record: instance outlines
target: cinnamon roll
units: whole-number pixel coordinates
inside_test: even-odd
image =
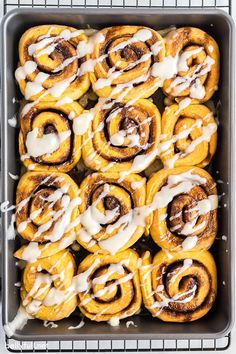
[[[200,167],[204,167],[209,164],[215,152],[217,143],[217,125],[214,119],[213,113],[205,106],[196,104],[181,108],[181,105],[174,104],[166,108],[163,114],[161,123],[162,129],[161,142],[159,146],[160,157],[164,165],[170,168],[181,166],[191,166],[196,165]]]
[[[119,173],[93,173],[84,179],[80,187],[81,204],[79,205],[80,217],[80,225],[77,231],[77,241],[85,248],[91,252],[108,253],[114,254],[126,249],[132,245],[140,238],[144,231],[144,222],[139,222],[139,213],[145,203],[146,193],[146,189],[145,178],[135,174],[130,174],[119,182]]]
[[[127,101],[138,98],[146,98],[155,92],[159,84],[159,79],[151,75],[150,72],[153,63],[162,61],[165,55],[165,48],[163,40],[160,34],[152,29],[141,26],[113,26],[99,31],[104,37],[104,41],[100,43],[95,44],[93,52],[91,55],[92,60],[96,60],[93,72],[89,73],[93,87],[93,89],[99,97],[118,98]]]
[[[36,100],[49,101],[53,101],[65,98],[69,98],[75,100],[82,96],[88,89],[90,85],[89,73],[83,70],[83,63],[89,59],[89,56],[85,49],[88,43],[88,39],[83,30],[77,30],[71,27],[58,25],[41,25],[28,29],[22,36],[19,43],[19,65],[15,73],[15,76],[21,91],[26,99],[32,101]]]
[[[192,99],[192,103],[201,102],[205,102],[211,98],[218,87],[220,67],[220,57],[218,45],[212,37],[201,29],[192,27],[182,27],[168,33],[165,38],[166,56],[168,58],[175,58],[173,73],[172,77],[165,80],[163,84],[163,92],[170,98],[178,102],[183,98],[188,97]]]
[[[34,317],[42,320],[55,321],[68,317],[75,309],[77,305],[77,296],[72,285],[75,272],[75,262],[73,257],[66,249],[54,255],[37,260],[34,262],[27,263],[23,273],[21,291],[22,304],[28,313]]]
[[[20,122],[19,145],[19,152],[23,163],[28,169],[38,171],[54,171],[69,172],[78,162],[81,155],[81,136],[76,134],[74,127],[77,118],[82,113],[83,109],[76,101],[69,104],[58,105],[58,103],[52,102],[39,102],[32,106],[28,104],[22,110]]]
[[[163,250],[159,252],[152,258],[148,250],[142,257],[142,265],[140,268],[140,278],[142,294],[145,307],[151,312],[152,316],[167,322],[188,322],[196,320],[206,315],[214,303],[217,291],[217,281],[216,266],[213,257],[208,251],[194,252],[187,252],[171,253],[167,255]]]
[[[139,255],[134,251],[130,249],[112,256],[110,255],[100,255],[90,254],[80,263],[77,277],[79,304],[80,311],[87,317],[94,321],[107,321],[114,326],[119,324],[119,320],[134,315],[140,309],[142,300],[140,287],[138,270],[139,262]]]
[[[140,172],[150,165],[155,159],[158,153],[157,148],[158,148],[160,133],[160,123],[161,117],[158,108],[151,102],[145,99],[141,99],[133,103],[124,104],[113,101],[107,102],[100,101],[89,113],[92,121],[89,126],[83,137],[83,141],[82,156],[85,163],[89,168],[104,172],[109,171],[133,173]]]
[[[167,249],[172,251],[208,249],[214,241],[217,231],[217,214],[218,200],[216,184],[207,171],[197,167],[180,167],[172,169],[163,169],[154,174],[147,183],[147,198],[146,202],[150,210],[150,214],[147,223],[147,228],[150,228],[150,232],[153,239],[161,248]]]
[[[16,198],[16,224],[18,233],[26,240],[30,241],[30,243],[22,246],[19,250],[15,252],[15,257],[29,261],[46,257],[52,255],[69,246],[75,239],[75,235],[74,231],[76,222],[78,215],[78,206],[81,201],[79,197],[79,191],[77,185],[68,175],[60,173],[38,172],[28,172],[21,177],[17,187]]]

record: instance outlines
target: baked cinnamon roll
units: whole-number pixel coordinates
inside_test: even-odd
[[[30,243],[22,246],[19,250],[15,252],[15,257],[29,261],[46,257],[52,255],[69,246],[75,239],[75,235],[74,231],[77,217],[78,217],[78,206],[81,201],[79,197],[79,191],[77,185],[68,175],[60,173],[38,172],[28,172],[21,177],[17,187],[16,198],[16,224],[18,233],[26,240],[30,241]]]
[[[163,169],[154,174],[147,183],[147,197],[146,202],[150,211],[150,215],[147,221],[147,228],[150,228],[150,232],[153,239],[161,248],[173,251],[208,249],[213,243],[217,233],[217,216],[218,198],[217,194],[216,183],[206,170],[196,167],[180,167],[172,169]]]
[[[90,85],[89,73],[83,70],[83,63],[89,59],[89,50],[85,51],[88,41],[88,39],[83,30],[77,30],[71,27],[58,25],[41,25],[28,29],[22,36],[19,43],[19,64],[15,74],[16,79],[19,85],[20,89],[26,100],[55,101],[64,98],[69,98],[75,100],[82,96],[88,89]]]
[[[182,27],[168,33],[165,38],[166,58],[176,58],[173,62],[173,76],[163,81],[163,92],[170,98],[178,102],[183,98],[188,97],[192,99],[192,103],[201,102],[205,102],[211,98],[218,87],[220,67],[220,57],[218,45],[212,37],[201,29],[192,27]]]
[[[181,166],[191,166],[195,165],[200,167],[204,167],[209,164],[215,152],[217,143],[217,126],[212,112],[206,106],[195,104],[182,108],[181,105],[174,104],[166,108],[163,114],[161,123],[162,129],[161,141],[159,147],[160,158],[165,166],[171,168]]]
[[[217,281],[216,266],[213,257],[208,251],[194,252],[174,252],[166,254],[166,251],[160,251],[152,258],[148,250],[142,257],[142,265],[140,268],[140,278],[143,301],[146,308],[151,312],[152,316],[167,322],[188,322],[196,320],[206,315],[214,303],[217,291]]]
[[[140,287],[138,270],[139,264],[139,255],[134,251],[130,249],[114,255],[100,255],[90,254],[80,263],[78,271],[77,281],[78,287],[79,307],[81,312],[87,317],[94,321],[108,321],[111,325],[115,326],[119,324],[119,320],[134,315],[140,309],[142,300]]]
[[[101,101],[89,112],[91,118],[91,122],[83,137],[83,141],[82,156],[85,163],[89,168],[99,171],[105,172],[109,171],[129,173],[134,173],[142,171],[154,161],[158,153],[157,149],[158,147],[160,135],[160,123],[161,117],[158,108],[151,102],[145,99],[141,99],[133,103],[122,104],[111,100],[109,103]]]
[[[69,104],[58,105],[58,103],[52,102],[40,102],[33,105],[27,104],[22,111],[20,121],[19,148],[22,163],[30,170],[41,171],[54,171],[69,172],[78,162],[81,155],[81,135],[77,135],[74,126],[77,119],[81,114],[83,109],[76,101]]]
[[[77,241],[85,248],[91,252],[106,253],[114,254],[126,249],[135,243],[143,235],[145,223],[139,221],[139,211],[144,207],[146,195],[146,180],[140,176],[135,174],[131,174],[119,181],[120,177],[118,173],[93,173],[84,179],[80,187],[80,193],[81,203],[79,207],[80,215],[80,220],[81,226],[78,227],[77,234]]]
[[[21,291],[22,304],[28,313],[34,317],[42,320],[53,321],[57,321],[67,317],[74,311],[77,305],[77,296],[72,285],[75,272],[75,262],[73,257],[67,250],[63,250],[54,255],[37,260],[34,262],[27,263],[23,273]]]
[[[150,71],[153,63],[162,61],[165,54],[165,48],[163,40],[159,33],[150,28],[139,26],[113,26],[99,31],[104,37],[104,41],[100,43],[95,44],[91,58],[96,61],[93,72],[89,73],[94,90],[99,97],[119,98],[119,100],[127,101],[139,98],[146,98],[153,94],[159,86],[159,79],[151,75]]]

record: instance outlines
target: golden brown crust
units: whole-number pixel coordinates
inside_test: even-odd
[[[161,117],[158,109],[151,101],[144,99],[140,99],[135,102],[128,105],[108,102],[109,109],[99,102],[94,109],[94,118],[88,129],[83,136],[83,141],[82,156],[86,165],[92,169],[105,172],[109,171],[114,172],[119,172],[123,171],[132,172],[139,172],[145,169],[156,158],[160,135],[160,125]],[[134,160],[139,156],[143,163],[134,164]],[[119,140],[116,142],[113,138],[118,136]]]
[[[160,170],[151,177],[147,184],[147,195],[146,204],[151,205],[154,199],[158,201],[158,193],[164,187],[168,185],[168,180],[169,176],[180,176],[187,173],[188,176],[182,180],[176,181],[176,184],[169,184],[170,188],[174,188],[184,182],[191,186],[182,192],[176,193],[168,200],[167,206],[155,208],[147,222],[153,240],[162,248],[174,251],[181,251],[183,247],[187,246],[183,243],[187,239],[196,238],[195,244],[192,248],[193,251],[204,249],[208,249],[213,243],[217,233],[217,203],[218,199],[216,186],[215,182],[208,172],[198,167],[180,167],[172,169]],[[210,209],[203,213],[199,212],[198,203],[205,200],[210,205]],[[183,230],[188,223],[188,232]],[[200,182],[194,182],[195,178],[200,178]],[[193,225],[190,223],[195,220]]]
[[[83,30],[57,25],[35,26],[25,32],[19,41],[19,65],[16,76],[21,92],[29,103],[22,110],[19,139],[19,150],[24,167],[37,172],[27,172],[19,181],[16,194],[16,227],[21,237],[28,241],[13,256],[28,262],[23,272],[21,288],[22,305],[30,315],[45,321],[56,321],[69,316],[77,306],[83,315],[93,321],[107,321],[112,325],[140,311],[142,301],[153,317],[169,322],[189,322],[199,319],[211,309],[217,293],[217,279],[215,261],[208,251],[214,241],[217,231],[217,186],[209,173],[200,168],[209,164],[216,150],[217,128],[212,112],[200,103],[209,100],[217,89],[219,78],[219,48],[213,38],[199,28],[185,27],[170,31],[164,39],[156,30],[142,26],[116,26],[104,28],[89,39]],[[26,144],[27,138],[36,128],[36,138],[47,141],[45,135],[55,133],[60,142],[53,147],[38,149],[47,152],[41,155]],[[152,258],[148,250],[140,259],[138,253],[130,248],[145,234],[150,234],[155,243],[163,249]],[[80,119],[83,108],[75,101],[89,89],[90,83],[98,103]],[[80,262],[76,276],[74,258],[66,248],[75,241],[91,253]],[[166,108],[162,116],[150,97],[159,87],[163,87]],[[82,162],[84,179],[79,187],[68,175],[63,173],[71,171],[78,162]],[[137,173],[144,173],[159,156],[163,169],[152,175],[148,181]]]
[[[186,97],[194,98],[192,103],[205,102],[209,100],[217,89],[219,79],[220,67],[220,57],[218,45],[212,37],[201,29],[192,27],[182,27],[170,32],[165,38],[166,52],[166,56],[186,55],[187,51],[192,51],[192,55],[191,55],[185,59],[188,66],[188,68],[179,67],[176,77],[164,81],[163,91],[168,97],[177,101],[177,102]],[[196,80],[199,80],[204,89],[205,93],[200,97],[191,97],[191,88],[196,84]],[[209,57],[210,61],[209,71],[205,72],[205,71]],[[198,75],[200,71],[202,75]]]
[[[164,165],[168,167],[193,166],[204,167],[209,164],[215,152],[217,143],[217,125],[214,119],[213,113],[205,105],[192,104],[182,109],[179,105],[175,104],[165,108],[167,109],[163,112],[161,123],[162,129],[162,136],[160,146],[160,157]]]
[[[75,262],[73,257],[66,249],[51,256],[27,264],[23,272],[22,280],[21,293],[22,303],[26,310],[38,319],[49,321],[56,321],[68,317],[75,309],[77,305],[77,296],[71,292],[69,289],[72,283],[73,277],[75,274]],[[62,290],[65,294],[63,301],[59,301],[53,305],[45,305],[44,302],[49,293],[53,287],[57,290]]]
[[[142,257],[142,265],[140,268],[140,278],[143,300],[146,308],[151,312],[152,316],[156,317],[164,321],[171,322],[188,322],[196,320],[204,316],[211,308],[215,300],[217,289],[217,281],[216,266],[213,258],[208,251],[192,252],[167,253],[164,251],[160,251],[152,258],[148,251]]]
[[[73,117],[71,120],[72,114],[75,119],[82,113],[83,109],[77,102],[74,102],[58,106],[55,102],[39,102],[24,113],[24,108],[23,108],[20,121],[19,146],[19,152],[23,163],[27,168],[31,168],[35,171],[50,171],[69,172],[78,162],[81,155],[81,136],[75,134],[73,130]],[[44,154],[40,156],[33,157],[28,153],[26,143],[28,134],[33,132],[32,131],[37,128],[37,138],[40,138],[44,135],[52,133],[57,134],[68,134],[67,138],[60,142],[58,149],[49,154]]]
[[[30,28],[22,36],[19,43],[19,66],[24,66],[27,61],[33,61],[37,64],[37,68],[32,73],[28,73],[25,79],[19,80],[20,89],[23,95],[25,95],[27,83],[34,81],[38,73],[41,72],[50,75],[42,84],[44,90],[25,98],[34,101],[38,99],[45,101],[55,101],[64,97],[69,97],[75,100],[79,98],[88,90],[90,83],[89,74],[87,73],[80,76],[78,74],[78,70],[83,62],[89,58],[88,54],[83,58],[73,60],[63,68],[59,69],[65,60],[69,60],[74,57],[76,57],[77,52],[76,51],[77,46],[82,40],[87,44],[88,39],[83,32],[71,27],[58,25],[43,25]],[[63,82],[63,80],[70,80],[70,85],[65,89],[63,93],[58,96],[53,95],[47,90],[53,87],[55,84]],[[29,52],[30,46],[38,43],[40,42],[43,44],[33,53]],[[49,47],[51,45],[55,46],[54,47],[53,51],[49,53],[47,51],[43,53],[44,49]],[[68,39],[67,40],[67,35],[76,31],[77,34]]]
[[[120,96],[121,92],[117,92],[117,85],[122,85],[122,93],[126,90],[127,90],[123,97],[124,102],[136,98],[144,98],[148,97],[156,91],[158,87],[158,79],[149,75],[149,73],[152,63],[161,61],[164,57],[165,53],[165,47],[160,34],[152,29],[141,26],[113,26],[100,31],[105,37],[104,41],[95,45],[91,58],[96,59],[104,55],[105,58],[96,63],[94,71],[90,76],[93,87],[93,89],[99,97],[105,97],[116,98]],[[110,84],[102,85],[104,87],[98,87],[96,83],[99,79],[107,79],[111,73],[111,68],[115,68],[115,72],[113,69],[112,81]],[[150,32],[151,36],[146,40],[135,38],[135,35],[141,30],[146,30]],[[158,40],[160,43],[160,49],[158,53],[152,57],[153,53],[151,48]],[[131,88],[127,84],[139,78],[143,78]],[[145,61],[141,61],[137,63],[144,55],[151,56]],[[113,48],[119,48],[116,50]],[[120,47],[122,42],[122,47]]]
[[[139,257],[135,251],[129,249],[113,256],[111,255],[99,255],[91,254],[84,259],[79,265],[78,274],[88,271],[88,282],[90,286],[88,291],[79,292],[79,308],[84,315],[92,320],[99,322],[102,321],[108,321],[113,318],[122,319],[133,315],[140,309],[142,300],[138,273]],[[96,281],[101,277],[107,277],[105,282],[101,283]],[[119,268],[114,269],[118,263],[119,264]]]
[[[100,221],[97,226],[98,228],[94,234],[91,229],[88,238],[83,236],[87,233],[86,224],[78,229],[77,234],[77,241],[85,248],[92,252],[97,252],[105,254],[109,253],[110,247],[105,241],[114,240],[111,242],[121,246],[115,247],[117,252],[124,250],[133,245],[142,235],[144,231],[144,227],[140,225],[135,226],[131,232],[128,227],[133,217],[131,213],[132,209],[144,206],[146,195],[146,187],[145,180],[140,176],[136,174],[131,174],[124,178],[122,181],[118,182],[119,178],[119,173],[93,173],[84,179],[80,187],[80,195],[82,202],[79,206],[80,215],[86,215],[85,211],[89,212],[89,220],[93,221],[97,209],[103,216],[110,212],[113,215],[106,221]],[[134,182],[140,186],[135,189],[132,188]],[[95,210],[91,209],[92,204]],[[117,234],[119,237],[117,240]]]
[[[16,200],[16,224],[18,233],[25,239],[32,242],[39,242],[39,254],[38,258],[41,258],[52,255],[67,247],[73,241],[74,227],[70,227],[64,223],[62,225],[63,216],[67,210],[62,206],[65,199],[69,199],[71,205],[67,205],[71,210],[69,218],[71,223],[78,215],[78,206],[72,204],[78,196],[78,188],[76,184],[68,175],[60,173],[38,172],[27,172],[20,180],[17,187]],[[27,245],[23,245],[19,250],[15,252],[15,257],[24,259],[23,255]],[[66,226],[70,228],[66,232]],[[57,211],[59,213],[57,218],[56,216]]]

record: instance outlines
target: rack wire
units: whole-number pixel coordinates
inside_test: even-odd
[[[14,8],[19,7],[33,7],[37,8],[41,7],[58,8],[58,7],[65,8],[108,8],[134,8],[138,7],[147,8],[168,8],[172,7],[185,8],[219,8],[224,10],[229,13],[231,13],[231,0],[4,0],[4,13],[5,13]]]
[[[144,352],[157,352],[204,351],[222,351],[227,349],[230,345],[230,333],[224,337],[217,339],[193,339],[179,340],[175,339],[169,340],[103,340],[55,341],[17,341],[6,337],[6,347],[10,352],[19,353],[29,353],[33,352],[38,353],[49,352],[53,353],[64,352],[75,352],[79,353],[92,352]],[[231,0],[3,0],[3,14],[15,8],[24,7],[22,8],[31,7],[40,8],[44,7],[53,8],[117,8],[170,8],[174,7],[183,8],[215,8],[222,9],[231,15]]]
[[[18,341],[11,339],[6,339],[6,347],[11,352],[23,353],[32,352],[38,353],[46,352],[57,353],[61,352],[86,353],[84,352],[93,353],[101,353],[112,352],[119,353],[126,352],[131,353],[140,352],[144,353],[153,352],[169,352],[192,351],[198,352],[201,351],[222,351],[227,349],[230,344],[230,333],[226,337],[215,339],[174,340],[111,340],[67,341],[46,341],[38,342],[40,341],[28,342]]]

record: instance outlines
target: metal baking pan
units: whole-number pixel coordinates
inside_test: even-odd
[[[70,318],[60,321],[58,328],[52,329],[45,328],[40,320],[30,320],[24,328],[15,333],[14,338],[20,340],[48,340],[111,339],[177,339],[214,338],[221,337],[229,332],[233,322],[234,306],[234,214],[234,157],[234,126],[233,105],[234,89],[233,85],[234,75],[234,27],[231,17],[222,11],[214,10],[170,9],[166,10],[152,9],[51,9],[17,9],[8,13],[3,20],[1,29],[2,41],[1,53],[2,59],[2,154],[2,190],[3,200],[9,200],[10,205],[14,204],[17,182],[10,178],[8,172],[19,175],[20,169],[18,150],[18,130],[11,127],[8,123],[8,119],[14,116],[19,108],[13,101],[14,97],[20,97],[14,78],[14,72],[17,65],[18,55],[18,44],[20,37],[26,29],[39,24],[63,24],[82,29],[88,25],[95,28],[100,28],[120,24],[136,24],[149,26],[155,29],[162,29],[171,25],[182,26],[195,26],[201,28],[213,36],[219,44],[221,56],[221,71],[219,91],[216,95],[216,100],[220,102],[220,124],[218,134],[218,149],[212,165],[211,172],[215,178],[224,182],[218,185],[219,194],[226,193],[222,200],[225,207],[219,208],[219,227],[218,238],[211,249],[216,261],[218,272],[218,296],[214,306],[208,315],[197,321],[190,323],[165,323],[150,316],[135,316],[134,320],[138,327],[126,329],[125,321],[117,328],[112,327],[105,323],[96,323],[87,321],[85,326],[77,331],[68,330],[69,325],[77,325],[80,320],[76,314]],[[19,291],[14,285],[19,279],[20,273],[17,269],[13,253],[16,248],[15,240],[9,239],[7,229],[11,216],[11,212],[2,214],[3,258],[3,324],[10,322],[15,317],[20,301]],[[221,240],[222,235],[228,236],[226,241]]]

